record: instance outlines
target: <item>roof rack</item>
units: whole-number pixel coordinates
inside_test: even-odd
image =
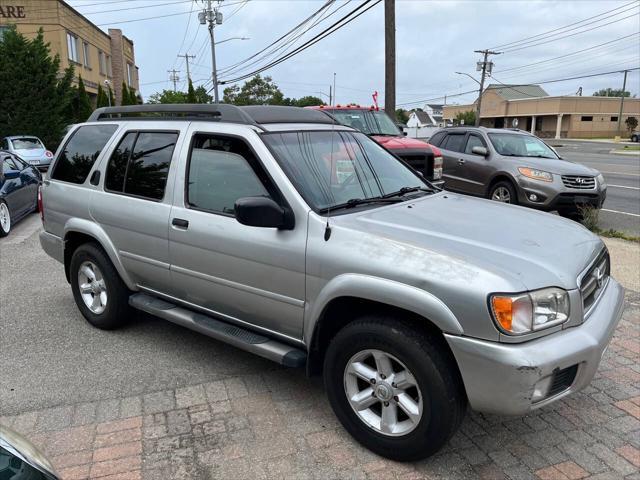
[[[332,116],[325,112],[317,110],[298,107],[288,106],[258,105],[240,107],[240,109],[248,115],[258,124],[287,123],[337,124],[338,123]]]
[[[237,106],[224,104],[147,104],[145,105],[134,105],[114,107],[105,107],[97,109],[93,112],[87,121],[105,121],[117,119],[146,120],[170,120],[181,119],[215,121],[255,125],[255,120]]]

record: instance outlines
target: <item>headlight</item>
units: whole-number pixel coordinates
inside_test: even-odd
[[[490,296],[490,305],[493,318],[500,330],[509,335],[520,335],[547,328],[561,324],[568,320],[570,308],[568,293],[564,290],[553,287],[516,295],[494,294]]]
[[[553,182],[553,175],[548,172],[530,168],[526,167],[519,167],[518,170],[521,174],[529,178],[542,181],[549,182]]]
[[[601,174],[599,174],[596,178],[597,182],[600,186],[604,187],[606,186],[606,182],[603,175]]]

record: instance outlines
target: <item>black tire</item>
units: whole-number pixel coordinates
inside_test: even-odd
[[[127,322],[132,315],[132,310],[128,303],[130,292],[122,280],[106,253],[95,243],[86,243],[79,246],[73,253],[70,264],[70,277],[72,290],[75,301],[79,309],[88,322],[96,328],[107,330],[118,328]],[[93,313],[85,303],[80,292],[79,277],[79,271],[84,262],[91,262],[98,268],[102,276],[106,288],[107,298],[106,305],[101,313]]]
[[[489,193],[488,198],[492,200],[499,201],[493,198],[497,191],[502,188],[506,189],[508,192],[510,197],[510,201],[502,203],[507,203],[517,205],[518,201],[517,192],[513,184],[509,181],[504,180],[498,182],[492,186]]]
[[[413,461],[428,457],[440,449],[457,430],[465,415],[467,400],[457,366],[450,353],[435,334],[419,330],[409,323],[390,317],[364,316],[344,327],[333,339],[327,350],[324,362],[324,382],[328,397],[335,414],[349,433],[364,446],[381,456],[398,461]],[[401,436],[388,436],[368,425],[356,414],[347,397],[344,375],[345,369],[354,355],[369,349],[380,350],[391,355],[404,364],[413,375],[422,395],[423,413],[413,430]]]
[[[1,221],[0,222],[0,238],[6,236],[10,233],[12,225],[12,221],[10,211],[7,204],[4,200],[0,200],[0,207],[3,211],[0,211],[0,215],[8,215],[8,225],[6,230]]]

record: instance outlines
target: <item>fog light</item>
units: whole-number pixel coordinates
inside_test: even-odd
[[[534,403],[543,399],[547,397],[552,380],[553,375],[545,377],[540,380],[535,384],[534,389],[531,400]]]
[[[532,193],[531,192],[528,196],[529,200],[534,202],[538,201],[538,196],[536,194]]]

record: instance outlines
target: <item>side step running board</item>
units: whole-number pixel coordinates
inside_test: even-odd
[[[276,362],[288,367],[301,367],[305,365],[307,356],[304,351],[243,328],[225,322],[143,293],[137,293],[129,296],[129,303],[132,307],[206,335],[213,338]]]

